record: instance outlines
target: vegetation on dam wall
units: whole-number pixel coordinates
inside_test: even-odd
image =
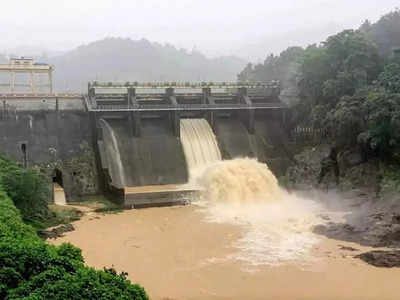
[[[37,166],[46,176],[50,183],[57,169],[62,173],[63,186],[68,201],[79,200],[80,196],[99,193],[99,184],[94,151],[92,147],[92,130],[87,113],[79,111],[66,111],[40,110],[40,103],[33,102],[29,105],[37,107],[35,111],[19,110],[14,117],[0,117],[0,135],[1,151],[10,157],[27,166]]]
[[[89,143],[84,141],[79,146],[79,151],[73,156],[63,159],[58,159],[37,165],[42,173],[44,173],[49,180],[55,176],[56,169],[61,172],[64,190],[68,201],[78,201],[81,196],[98,194],[99,190],[99,183],[96,165],[95,162],[95,156],[92,147],[90,147]]]
[[[35,218],[47,214],[45,200],[46,188],[40,178],[40,174],[34,170],[25,170],[21,168],[14,162],[1,158],[0,163],[0,294],[0,299],[131,299],[144,300],[148,298],[143,288],[130,282],[126,277],[125,273],[118,274],[112,269],[107,269],[100,271],[85,266],[81,250],[69,244],[58,246],[49,245],[40,239],[33,228],[23,222],[23,218]],[[38,190],[41,199],[34,198]],[[16,176],[16,180],[12,180],[11,176]],[[33,205],[29,213],[28,206]],[[19,210],[14,204],[18,204]]]

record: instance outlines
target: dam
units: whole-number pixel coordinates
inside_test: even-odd
[[[284,128],[286,107],[279,99],[279,87],[276,83],[262,84],[216,83],[147,83],[129,83],[123,84],[93,82],[89,84],[85,103],[95,128],[94,133],[101,172],[105,187],[112,193],[119,196],[120,202],[129,207],[137,207],[148,204],[155,205],[179,201],[185,198],[185,194],[192,192],[196,189],[188,184],[196,171],[218,161],[244,157],[254,158],[269,165],[278,174],[287,162],[281,154],[286,134]]]
[[[197,189],[190,185],[191,179],[200,169],[218,161],[239,158],[253,158],[268,165],[275,175],[283,174],[290,161],[287,155],[286,105],[279,100],[280,88],[278,83],[217,83],[209,82],[195,83],[157,82],[145,83],[109,83],[89,82],[87,94],[54,94],[12,93],[0,94],[0,132],[1,152],[19,161],[23,166],[36,166],[60,189],[64,189],[66,202],[75,201],[86,195],[105,193],[126,207],[138,207],[144,205],[160,205],[183,200]]]

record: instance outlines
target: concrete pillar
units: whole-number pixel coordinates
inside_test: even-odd
[[[3,102],[3,107],[1,117],[2,119],[6,119],[6,102],[5,100],[1,101]]]
[[[213,132],[216,133],[215,124],[215,112],[211,111],[210,110],[207,114],[207,119],[211,128],[212,128]]]
[[[165,93],[166,91],[166,99],[168,99],[172,96],[174,95],[174,88],[166,88]]]
[[[48,74],[49,80],[50,94],[54,93],[53,92],[53,82],[52,75],[52,71],[49,71]]]
[[[95,89],[96,88],[92,87],[88,90],[88,95],[89,97],[93,97],[94,99],[95,95]]]
[[[250,134],[254,134],[255,132],[255,111],[252,107],[252,102],[250,98],[248,97],[248,93],[247,88],[240,88],[239,91],[241,102],[244,102],[249,108],[248,107],[248,112],[246,118],[246,124],[248,131]]]
[[[133,106],[135,101],[134,100],[135,94],[136,96],[135,92],[136,92],[134,88],[129,87],[127,90],[127,102],[128,108],[134,107]]]
[[[14,92],[15,88],[15,75],[14,71],[11,71],[10,74],[10,92]]]
[[[179,111],[175,110],[174,110],[170,112],[171,114],[172,125],[173,127],[174,136],[180,138],[180,115]],[[177,106],[178,104],[175,96],[170,96],[169,98],[172,105]]]
[[[202,104],[206,104],[207,102],[207,98],[211,96],[211,88],[203,88],[202,91],[203,91],[202,98]]]
[[[30,78],[31,92],[34,93],[35,93],[36,90],[34,77],[34,73],[32,70],[30,73]]]

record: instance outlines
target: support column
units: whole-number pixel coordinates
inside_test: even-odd
[[[203,91],[203,99],[202,103],[205,104],[215,105],[215,103],[214,99],[211,95],[211,88],[207,87],[202,89]],[[205,114],[208,121],[214,133],[215,133],[215,112],[212,110],[209,111],[205,113]]]
[[[127,90],[127,104],[128,108],[129,108],[133,107],[135,103],[133,102],[135,102],[134,98],[136,94],[135,94],[136,92],[134,88],[129,87]]]
[[[2,119],[6,119],[6,113],[7,115],[6,108],[6,100],[3,100],[3,105],[2,116],[1,114]]]
[[[54,93],[53,92],[53,82],[52,75],[52,71],[49,71],[48,74],[49,80],[50,94]]]
[[[34,93],[35,93],[36,90],[34,78],[34,73],[32,70],[30,74],[30,78],[31,92]]]
[[[173,130],[174,134],[175,137],[180,138],[180,115],[179,111],[175,110],[174,109],[171,113]],[[173,105],[176,107],[178,104],[175,96],[170,96],[169,98],[172,105]]]
[[[14,71],[11,71],[10,74],[10,92],[14,92],[15,88],[15,75]]]
[[[213,111],[209,111],[207,114],[207,119],[211,128],[212,128],[213,132],[216,133],[215,122],[215,112]]]
[[[166,99],[172,100],[169,98],[172,96],[174,96],[174,88],[166,88],[165,93],[166,91]]]
[[[239,91],[241,101],[243,101],[249,108],[248,107],[248,112],[246,118],[246,123],[248,131],[250,134],[254,134],[255,132],[255,111],[253,107],[252,109],[252,102],[250,98],[248,96],[247,88],[241,88]]]
[[[208,100],[208,97],[212,96],[211,95],[211,88],[203,88],[202,91],[203,91],[202,98],[202,104],[206,104]]]

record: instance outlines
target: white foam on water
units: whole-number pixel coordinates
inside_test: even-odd
[[[311,231],[311,227],[321,221],[316,217],[319,207],[313,202],[288,193],[280,187],[276,178],[266,165],[255,160],[246,158],[222,161],[217,141],[206,119],[181,119],[181,139],[189,171],[190,179],[189,185],[193,186],[202,190],[200,200],[196,202],[205,213],[207,222],[235,224],[244,227],[244,234],[234,245],[238,251],[231,258],[243,261],[252,266],[265,264],[274,265],[294,261],[306,261],[310,259],[310,250],[319,240]]]
[[[251,266],[264,265],[277,265],[292,262],[306,262],[311,260],[310,251],[319,240],[311,231],[312,226],[322,222],[317,216],[321,209],[315,202],[288,193],[279,186],[276,178],[265,164],[260,163],[255,160],[246,158],[218,162],[208,167],[195,182],[201,186],[202,192],[201,198],[197,203],[205,213],[207,222],[233,224],[243,226],[243,236],[233,245],[238,251],[230,258],[242,261]]]

